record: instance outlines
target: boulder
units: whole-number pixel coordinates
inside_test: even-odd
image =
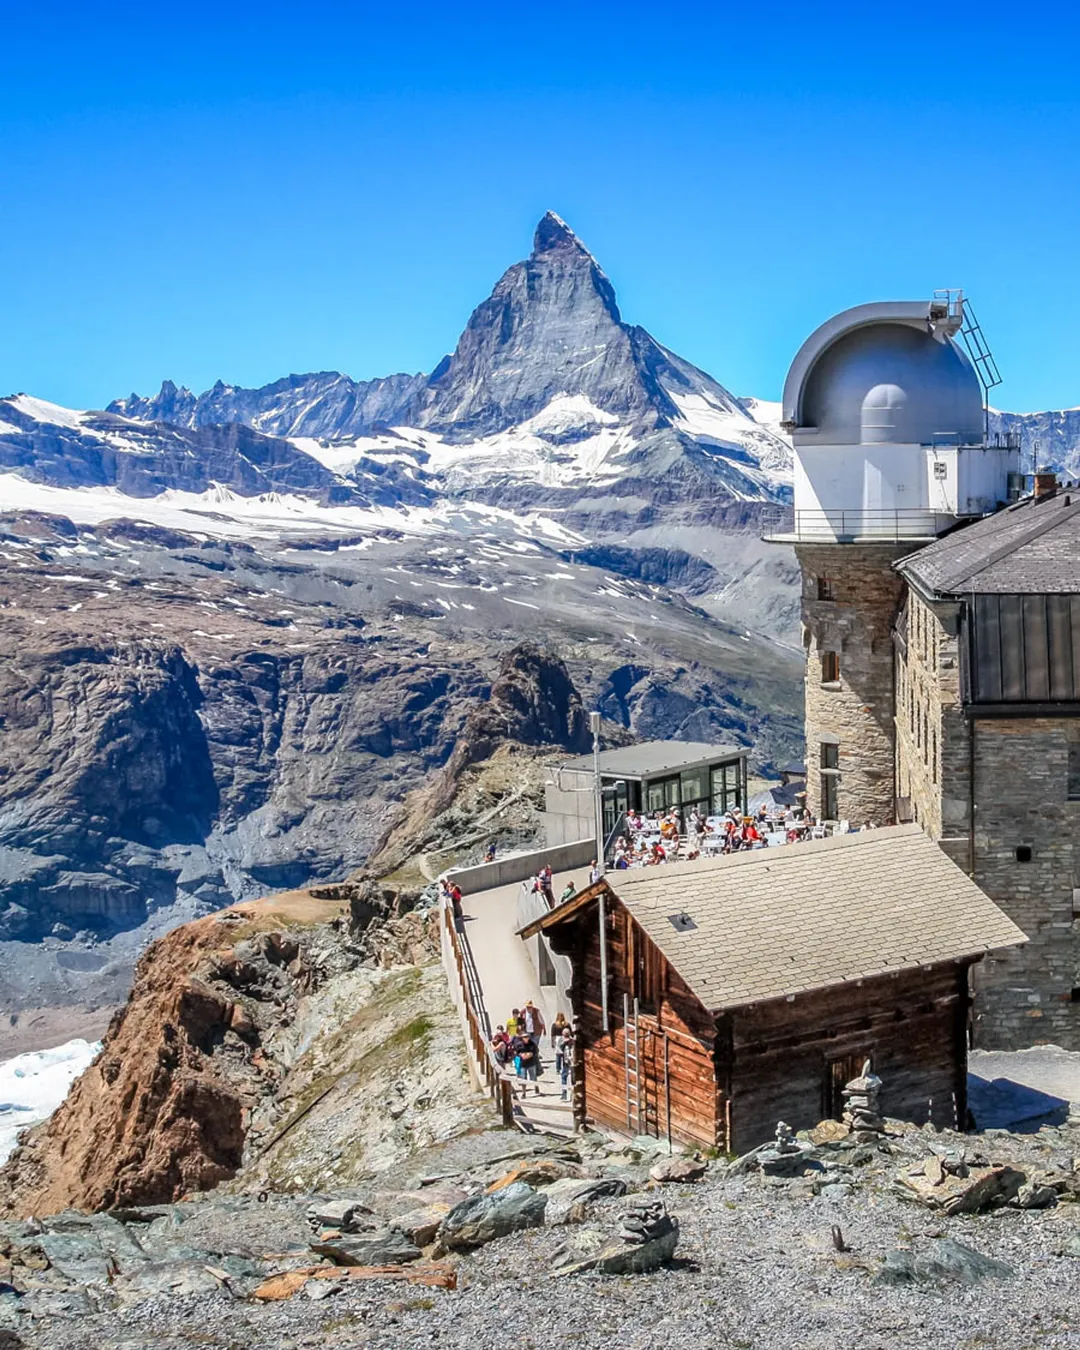
[[[545,1225],[554,1226],[583,1222],[592,1204],[598,1200],[620,1196],[626,1193],[626,1184],[621,1178],[608,1178],[586,1179],[564,1178],[542,1189],[547,1201],[544,1217]]]
[[[373,1213],[370,1209],[355,1199],[331,1199],[317,1201],[310,1205],[307,1212],[308,1221],[317,1227],[333,1229],[343,1232],[354,1232],[365,1226],[364,1219]]]
[[[1016,1271],[1005,1262],[984,1256],[966,1245],[950,1238],[941,1238],[934,1241],[921,1253],[898,1249],[887,1254],[885,1261],[876,1278],[877,1282],[888,1285],[937,1284],[950,1282],[972,1285],[986,1279],[1007,1279],[1015,1277]]]
[[[894,1181],[898,1193],[948,1215],[978,1212],[999,1207],[1013,1200],[1027,1180],[1024,1173],[1008,1165],[964,1167],[965,1175],[955,1175],[949,1172],[941,1159],[933,1154],[929,1159],[900,1173]]]
[[[391,1226],[403,1233],[409,1241],[419,1247],[425,1247],[434,1241],[440,1224],[450,1210],[450,1205],[443,1203],[435,1203],[410,1211],[394,1219]]]
[[[807,1139],[813,1146],[819,1146],[835,1144],[848,1138],[852,1132],[851,1126],[844,1122],[833,1119],[828,1119],[821,1122],[807,1133]]]
[[[660,1183],[695,1182],[705,1175],[709,1165],[703,1160],[685,1157],[669,1157],[654,1164],[649,1171],[650,1180]]]
[[[403,1233],[395,1228],[386,1228],[370,1234],[344,1236],[311,1244],[311,1250],[341,1266],[362,1266],[401,1265],[418,1259],[422,1254],[419,1248]]]
[[[514,1181],[501,1189],[469,1198],[452,1208],[439,1225],[437,1241],[446,1250],[467,1250],[523,1229],[543,1225],[548,1197],[522,1181]]]
[[[1009,1203],[1012,1207],[1031,1210],[1049,1208],[1057,1203],[1057,1192],[1052,1185],[1030,1180],[1021,1185],[1017,1193]]]
[[[487,1193],[495,1193],[516,1183],[520,1182],[533,1187],[545,1186],[567,1177],[579,1178],[583,1175],[581,1167],[574,1163],[553,1159],[543,1158],[523,1161],[487,1187]]]
[[[641,1200],[632,1205],[622,1216],[617,1237],[603,1244],[582,1259],[570,1260],[554,1268],[553,1275],[559,1276],[591,1271],[603,1274],[637,1274],[650,1272],[673,1259],[679,1236],[679,1223],[669,1216],[662,1201]]]

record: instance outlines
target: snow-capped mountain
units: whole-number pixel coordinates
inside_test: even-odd
[[[1019,434],[1022,451],[1021,462],[1027,472],[1044,465],[1055,468],[1068,479],[1080,479],[1080,408],[1027,413],[1013,413],[990,410],[990,432]]]
[[[656,499],[658,483],[664,500],[766,501],[784,497],[791,458],[786,442],[714,379],[660,345],[643,329],[623,322],[611,283],[581,241],[559,217],[549,212],[538,225],[531,257],[510,267],[471,317],[454,350],[428,377],[400,375],[359,383],[334,371],[287,378],[253,391],[220,383],[199,397],[167,381],[152,399],[134,395],[109,405],[108,414],[146,422],[164,422],[194,430],[226,422],[242,423],[261,433],[290,439],[294,447],[345,480],[355,479],[358,465],[397,464],[437,492],[476,495],[506,506],[568,505],[583,489]]]

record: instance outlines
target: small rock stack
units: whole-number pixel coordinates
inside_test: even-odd
[[[630,1206],[621,1216],[618,1236],[624,1243],[640,1245],[659,1239],[672,1231],[674,1225],[662,1200],[639,1200]]]
[[[847,1083],[843,1089],[844,1106],[843,1119],[849,1125],[858,1142],[871,1142],[884,1134],[884,1119],[880,1113],[879,1104],[882,1082],[871,1070],[870,1060],[866,1060],[861,1075]]]

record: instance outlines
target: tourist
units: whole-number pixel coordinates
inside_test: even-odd
[[[517,1035],[521,1024],[521,1014],[520,1010],[515,1008],[512,1012],[511,1016],[507,1018],[505,1028],[508,1035],[512,1039]]]
[[[503,1025],[499,1025],[491,1040],[492,1050],[497,1062],[502,1066],[506,1066],[510,1051],[511,1039]]]
[[[541,890],[550,905],[554,905],[553,884],[553,873],[550,865],[544,865],[539,872],[538,879]]]
[[[564,1013],[560,1011],[557,1014],[550,1031],[550,1036],[553,1049],[557,1055],[558,1043],[564,1031],[568,1025],[567,1019]]]
[[[602,878],[602,872],[595,859],[590,862],[589,881],[590,885],[596,885]]]
[[[489,842],[485,855],[485,862],[490,863],[494,862],[496,857],[496,841],[493,840]]]
[[[560,896],[560,903],[563,903],[573,898],[576,893],[576,888],[573,880],[568,880],[567,884]]]
[[[540,1070],[540,1059],[537,1041],[528,1032],[521,1040],[517,1058],[519,1069],[519,1076],[523,1079],[524,1085],[521,1096],[526,1096],[528,1082],[535,1084],[535,1094],[540,1096],[540,1089],[538,1083],[538,1077]]]
[[[572,1081],[574,1052],[574,1034],[568,1025],[562,1034],[556,1054],[556,1067],[560,1082],[560,1099],[566,1102],[568,1095],[568,1089]]]
[[[459,886],[455,883],[450,888],[449,893],[453,916],[454,927],[458,933],[464,933],[464,918],[462,902],[463,896]]]
[[[519,1027],[523,1027],[525,1033],[538,1039],[542,1036],[546,1028],[542,1014],[530,999],[526,1003],[522,1013],[523,1020]]]

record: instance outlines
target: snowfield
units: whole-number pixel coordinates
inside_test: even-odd
[[[87,1068],[101,1048],[101,1042],[90,1043],[83,1039],[76,1039],[49,1050],[25,1053],[0,1063],[0,1163],[4,1162],[15,1148],[19,1131],[47,1119],[63,1101],[75,1079]]]

